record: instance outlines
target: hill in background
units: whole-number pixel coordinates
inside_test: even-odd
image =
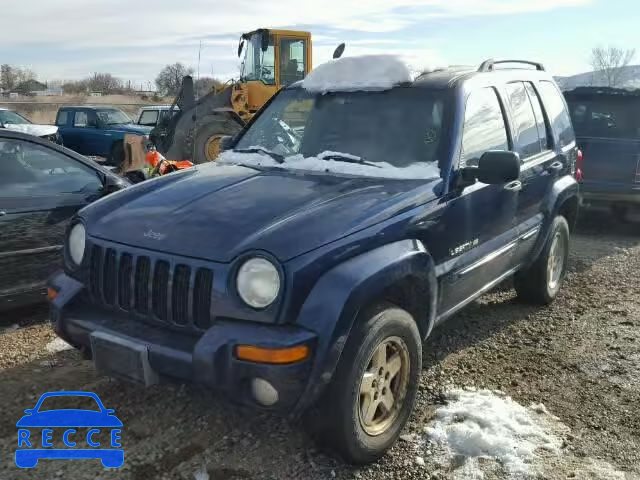
[[[564,90],[570,90],[577,87],[588,86],[606,86],[606,82],[602,73],[592,71],[571,76],[563,77],[555,77],[560,87]],[[627,88],[640,88],[640,65],[630,65],[623,68],[623,83],[618,87]]]

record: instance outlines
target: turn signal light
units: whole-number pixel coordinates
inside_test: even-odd
[[[276,364],[286,364],[298,362],[308,358],[310,351],[308,345],[301,345],[285,348],[265,348],[249,345],[238,345],[236,348],[236,355],[238,359],[257,363]]]
[[[47,289],[47,298],[49,301],[53,301],[57,296],[58,295],[58,291],[53,288],[49,287]]]

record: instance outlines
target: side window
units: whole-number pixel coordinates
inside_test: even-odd
[[[88,117],[86,112],[84,111],[76,111],[74,117],[74,127],[86,127],[88,124]]]
[[[158,110],[147,110],[142,112],[138,123],[141,125],[150,126],[155,126],[157,122],[158,118]]]
[[[518,152],[523,160],[527,158],[540,153],[541,149],[536,119],[533,108],[526,91],[524,83],[520,82],[506,84],[506,90],[515,128],[514,134],[516,151]]]
[[[504,117],[496,92],[493,88],[484,88],[473,92],[469,96],[466,103],[465,118],[464,122],[460,166],[477,166],[479,160],[483,153],[490,150],[505,150],[509,149]]]
[[[275,72],[275,50],[273,36],[270,36],[269,46],[265,52],[262,52],[259,47],[256,52],[260,59],[259,65],[261,65],[260,70],[258,73],[258,78],[268,85],[273,85],[276,83]]]
[[[549,131],[543,112],[540,98],[534,88],[532,83],[526,81],[525,86],[530,100],[532,104],[536,120],[536,123],[542,151],[548,150],[552,148],[552,142],[550,138]]]
[[[59,126],[66,126],[68,121],[68,111],[66,110],[62,110],[58,112],[56,121],[56,125]]]
[[[46,147],[21,140],[0,140],[0,168],[3,172],[0,176],[0,190],[3,196],[32,196],[53,195],[69,193],[89,193],[98,192],[103,186],[97,172],[82,163]]]
[[[539,85],[544,107],[547,113],[551,125],[554,131],[558,135],[561,149],[575,141],[575,136],[568,111],[562,95],[554,83],[549,81],[541,81]]]
[[[305,40],[282,39],[280,49],[280,82],[284,85],[289,85],[304,78],[306,62],[306,57]]]

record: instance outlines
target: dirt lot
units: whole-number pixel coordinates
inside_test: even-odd
[[[515,474],[490,459],[471,459],[443,454],[441,446],[429,440],[424,428],[431,425],[451,388],[471,387],[502,391],[523,406],[543,403],[537,408],[554,424],[548,428],[562,441],[558,452],[535,452],[535,466],[528,475],[534,478],[640,479],[640,225],[619,225],[599,216],[582,224],[573,239],[570,273],[559,299],[548,309],[519,304],[508,284],[485,296],[434,333],[425,346],[424,368],[416,410],[402,440],[377,464],[362,468],[351,467],[318,449],[301,427],[273,416],[232,407],[211,393],[195,387],[161,386],[146,389],[95,376],[91,365],[72,350],[49,354],[44,347],[55,337],[46,323],[46,310],[17,313],[4,317],[0,337],[0,478],[117,478],[141,480],[159,478],[193,479],[199,470],[206,468],[197,478],[226,479],[287,479],[291,478],[426,479],[483,478],[518,478],[524,474]],[[41,393],[51,390],[85,390],[97,392],[107,408],[113,408],[124,423],[125,466],[117,471],[104,469],[97,461],[42,461],[33,471],[18,471],[12,459],[17,437],[15,424],[25,408],[32,408]],[[472,460],[479,469],[469,469]]]

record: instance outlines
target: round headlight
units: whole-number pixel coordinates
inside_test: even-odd
[[[72,261],[78,266],[82,263],[85,249],[85,244],[86,234],[85,229],[82,223],[78,223],[73,226],[69,234],[68,241],[68,251]]]
[[[238,293],[244,302],[248,305],[254,308],[264,308],[272,304],[277,297],[280,289],[280,276],[278,271],[274,265],[269,261],[263,258],[252,258],[244,263],[238,271],[236,283]]]

